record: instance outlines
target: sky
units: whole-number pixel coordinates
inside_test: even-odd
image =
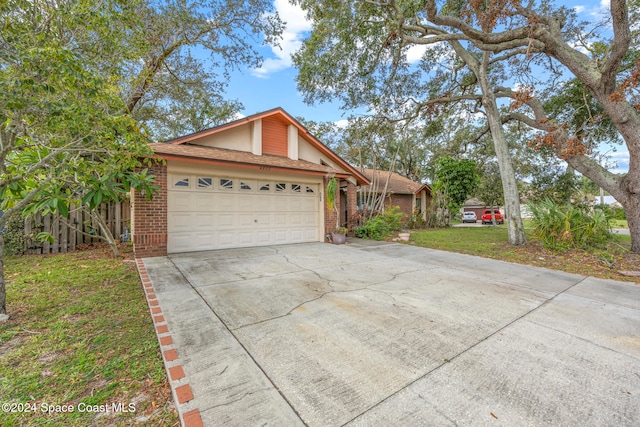
[[[304,104],[303,96],[296,87],[297,70],[292,65],[291,55],[300,47],[304,38],[311,31],[311,23],[306,19],[303,11],[297,6],[291,5],[288,0],[274,0],[274,6],[286,27],[279,47],[264,46],[259,48],[265,59],[263,65],[257,69],[247,69],[235,72],[231,75],[227,92],[228,98],[238,100],[245,106],[240,115],[246,116],[274,108],[281,107],[293,116],[320,122],[328,121],[337,122],[345,121],[351,113],[340,110],[340,103],[330,103],[311,105]],[[603,9],[608,10],[610,0],[567,0],[557,2],[575,10],[581,20],[595,21]],[[628,171],[628,153],[625,146],[618,146],[616,153],[611,150],[612,165],[611,170],[619,173]],[[410,52],[409,59],[419,60],[422,52],[419,46]]]

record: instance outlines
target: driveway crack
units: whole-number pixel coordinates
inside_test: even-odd
[[[382,290],[375,289],[371,289],[371,287],[390,282],[402,275],[424,270],[422,269],[418,269],[394,274],[390,279],[386,279],[360,288],[341,290],[335,290],[331,284],[331,280],[323,277],[316,271],[300,267],[302,270],[314,273],[319,278],[326,281],[328,286],[331,287],[331,291],[324,292],[318,296],[302,302],[289,310],[287,313],[280,315],[245,324],[232,329],[234,332],[244,328],[261,324],[282,318],[288,316],[297,309],[307,304],[321,299],[327,295],[332,294],[355,292],[365,290],[381,293],[387,296],[397,303],[403,305],[403,304],[398,301],[389,293]]]

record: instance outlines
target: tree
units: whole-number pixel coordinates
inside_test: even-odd
[[[152,191],[148,185],[150,176],[134,171],[144,169],[140,159],[150,157],[147,134],[136,118],[148,103],[168,107],[171,99],[177,109],[180,102],[189,103],[189,97],[176,95],[196,91],[205,96],[204,88],[223,88],[225,83],[216,83],[214,72],[199,74],[187,82],[186,78],[197,66],[188,49],[202,48],[211,53],[214,63],[205,69],[212,70],[218,65],[224,77],[228,70],[244,65],[259,65],[261,56],[250,45],[256,36],[268,41],[280,34],[280,23],[277,15],[266,14],[273,6],[266,0],[238,1],[199,1],[188,5],[180,1],[146,2],[64,0],[52,3],[39,0],[11,0],[0,4],[0,183],[0,198],[6,213],[0,220],[0,229],[13,213],[29,208],[66,212],[71,204],[80,203],[95,206],[101,198],[112,196],[132,186]],[[6,319],[6,305],[3,263],[3,241],[0,235],[0,316]],[[205,77],[209,84],[197,86],[197,79]],[[145,117],[157,117],[158,112]]]
[[[502,181],[500,175],[499,165],[495,162],[491,161],[484,164],[480,169],[481,174],[479,174],[480,178],[478,187],[476,189],[474,194],[488,206],[491,207],[500,206],[504,200],[504,196],[502,190]],[[495,216],[492,208],[492,220],[495,226]]]
[[[442,194],[444,202],[444,206],[447,210],[448,225],[451,221],[452,213],[459,211],[461,207],[478,186],[480,181],[477,171],[477,166],[475,162],[467,159],[463,159],[457,160],[448,156],[439,159],[437,163],[436,172],[436,180],[433,185],[433,189]]]
[[[421,30],[434,37],[431,26],[454,29],[452,35],[459,40],[467,40],[481,50],[504,56],[515,51],[527,61],[536,53],[541,53],[574,75],[596,101],[613,124],[629,150],[630,158],[629,172],[623,176],[613,174],[589,156],[589,147],[563,123],[552,119],[532,87],[517,92],[504,87],[496,92],[498,96],[514,99],[514,112],[508,119],[519,120],[542,132],[536,145],[552,147],[557,155],[578,171],[612,194],[625,208],[632,238],[631,251],[640,252],[640,114],[637,108],[640,102],[638,91],[640,68],[638,41],[638,12],[640,5],[639,1],[611,0],[608,19],[612,31],[587,32],[586,24],[577,24],[571,11],[561,7],[555,8],[546,3],[529,2],[524,6],[521,1],[505,2],[472,2],[462,5],[462,9],[451,14],[451,2],[438,3],[433,0],[427,0],[421,13],[412,16],[405,29],[418,37]],[[584,40],[584,34],[590,34],[595,40]],[[493,31],[498,21],[501,25],[498,31]]]
[[[321,87],[320,98],[327,97],[341,89],[327,85],[321,72],[327,67],[339,68],[333,75],[347,80],[357,89],[378,90],[377,79],[383,75],[392,76],[402,58],[406,58],[410,44],[461,43],[492,55],[491,64],[506,67],[501,75],[493,74],[496,83],[493,87],[494,97],[512,99],[513,112],[502,116],[502,121],[518,120],[541,132],[535,145],[552,147],[557,156],[567,161],[573,168],[591,179],[621,202],[627,214],[632,238],[632,251],[640,253],[640,115],[636,108],[640,102],[639,86],[640,66],[638,43],[639,1],[610,0],[609,27],[603,22],[577,24],[573,10],[554,6],[548,2],[495,1],[487,2],[474,1],[470,2],[427,0],[423,2],[402,1],[380,2],[360,2],[348,5],[301,2],[314,18],[322,18],[339,12],[344,16],[328,38],[330,27],[319,27],[317,34],[313,34],[297,59],[302,64],[305,56],[327,53],[327,45],[339,39],[343,49],[357,58],[348,67],[330,55],[303,70],[301,77],[304,86],[314,83]],[[543,74],[545,69],[554,74],[554,83],[566,72],[573,74],[600,106],[626,144],[630,154],[630,170],[624,177],[613,174],[589,156],[589,147],[566,124],[552,118],[541,100],[545,95]],[[412,96],[399,96],[378,100],[380,104],[397,103],[402,111],[411,108],[419,115],[434,107],[433,103],[414,102],[416,94],[429,93],[433,88],[405,76],[394,84],[398,94],[414,93]],[[432,57],[437,48],[424,52],[422,69],[431,72],[436,63]],[[374,74],[365,72],[372,59],[385,61],[385,65]],[[517,90],[505,87],[515,75],[525,84]],[[356,105],[364,98],[351,94],[345,98],[346,105]],[[347,30],[357,36],[351,42],[346,39]],[[465,92],[458,92],[453,100],[464,100]],[[370,20],[357,20],[360,13],[366,13]],[[366,50],[366,55],[353,55],[356,49]],[[459,68],[451,67],[451,74],[459,73]],[[367,49],[368,45],[375,45],[376,49]],[[403,70],[416,71],[404,66]]]
[[[300,68],[299,85],[303,90],[308,102],[321,101],[337,97],[342,99],[344,108],[367,106],[376,114],[390,121],[413,121],[425,126],[444,114],[449,118],[458,115],[472,122],[480,121],[479,113],[484,115],[488,132],[492,135],[501,175],[507,213],[510,243],[521,244],[526,242],[521,220],[518,188],[495,94],[493,74],[500,72],[490,52],[482,52],[470,44],[465,45],[443,29],[414,27],[414,21],[420,12],[419,7],[415,2],[361,2],[337,5],[333,1],[319,2],[300,1],[314,20],[313,33],[293,59]],[[414,52],[423,52],[420,57]]]

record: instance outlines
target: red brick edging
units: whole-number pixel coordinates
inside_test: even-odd
[[[181,411],[181,405],[194,399],[193,393],[189,384],[183,380],[179,386],[177,381],[185,378],[185,372],[179,360],[177,349],[165,347],[173,345],[173,339],[170,334],[165,318],[154,291],[152,282],[148,276],[143,262],[140,258],[136,258],[136,263],[150,311],[150,314],[154,323],[156,334],[160,345],[164,363],[174,399],[181,421],[182,426],[187,427],[203,427],[202,419],[198,409],[194,409],[187,412]],[[171,362],[172,367],[168,366],[168,362]]]

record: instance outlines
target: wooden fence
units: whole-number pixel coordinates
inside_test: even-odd
[[[102,236],[100,229],[90,216],[89,212],[78,209],[70,212],[66,218],[56,214],[36,215],[25,220],[26,253],[37,254],[44,254],[74,251],[78,245],[91,245],[97,242],[105,242],[95,236]],[[117,203],[113,202],[103,204],[97,209],[115,239],[119,240],[126,230],[130,232],[130,212],[128,200]],[[53,235],[54,243],[41,242],[34,237],[40,232],[47,232]]]

